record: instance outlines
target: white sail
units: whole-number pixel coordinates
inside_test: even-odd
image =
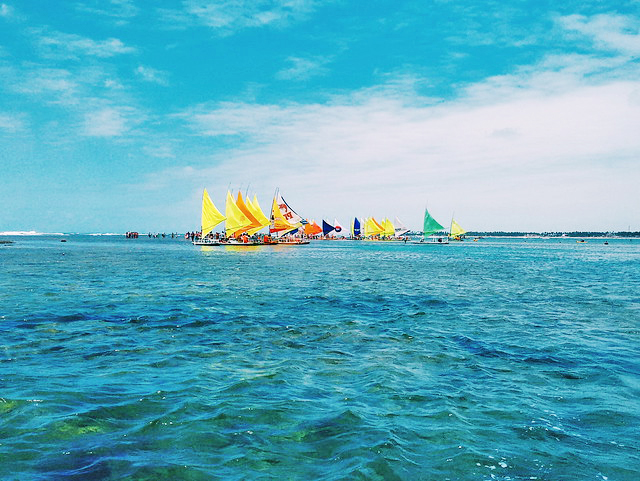
[[[407,233],[410,229],[407,228],[401,220],[397,217],[395,217],[395,235],[396,237],[400,237]]]
[[[337,219],[334,219],[334,231],[337,235],[338,234],[342,233],[343,229],[342,225],[341,224]]]

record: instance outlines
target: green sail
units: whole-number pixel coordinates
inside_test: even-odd
[[[423,234],[425,237],[429,235],[439,231],[443,229],[443,226],[436,221],[429,213],[425,207],[424,221],[423,230]]]

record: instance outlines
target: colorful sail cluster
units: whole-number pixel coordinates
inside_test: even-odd
[[[202,202],[201,235],[202,240],[213,231],[215,227],[224,221],[226,237],[237,239],[244,235],[251,236],[268,226],[269,232],[279,238],[289,234],[300,233],[307,237],[313,237],[322,234],[325,238],[334,237],[342,232],[342,227],[336,218],[332,224],[322,219],[322,227],[312,219],[310,223],[294,211],[277,190],[273,200],[269,218],[262,210],[255,195],[252,200],[243,197],[240,191],[234,199],[230,191],[227,192],[224,216],[214,205],[206,189],[204,189]],[[350,226],[351,238],[397,239],[410,232],[396,216],[395,225],[388,217],[378,222],[373,216],[361,220],[355,217]],[[425,207],[423,223],[423,239],[443,230],[443,226],[433,218]],[[448,237],[459,241],[466,232],[459,224],[452,219]]]
[[[227,237],[238,237],[245,233],[252,235],[270,224],[269,220],[263,212],[255,196],[253,201],[243,198],[241,193],[239,192],[235,200],[229,191],[227,193],[225,211],[224,215],[218,210],[212,201],[206,189],[204,189],[202,205],[201,228],[200,238],[204,238],[215,229],[216,226],[225,221],[225,233]]]

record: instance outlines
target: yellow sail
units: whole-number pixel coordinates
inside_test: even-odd
[[[276,232],[289,231],[295,228],[288,222],[287,222],[279,208],[275,196],[272,204],[271,223],[270,232]]]
[[[451,224],[450,233],[450,237],[454,238],[458,238],[467,232],[456,222],[452,219]]]
[[[228,191],[226,202],[226,233],[227,237],[232,237],[236,232],[240,231],[250,225],[251,221],[243,214],[236,204],[230,192]]]
[[[251,231],[256,232],[262,227],[258,221],[253,215],[251,211],[243,199],[241,192],[238,192],[236,203],[236,205],[238,208],[245,216],[250,222],[248,225],[237,231],[233,234],[237,237],[244,232],[251,234],[250,230]]]
[[[382,221],[381,225],[383,229],[382,235],[386,237],[393,237],[395,234],[395,228],[392,222],[387,218],[386,218]]]
[[[245,203],[248,208],[251,212],[259,224],[259,227],[254,228],[249,230],[247,233],[251,235],[257,232],[263,228],[269,225],[270,222],[262,210],[258,202],[256,194],[251,202],[248,198],[245,199]]]
[[[366,219],[365,224],[365,236],[367,237],[379,235],[384,231],[383,227],[372,217]]]
[[[205,187],[203,194],[202,205],[201,228],[201,237],[205,237],[209,233],[219,224],[227,218],[216,208],[209,195]]]

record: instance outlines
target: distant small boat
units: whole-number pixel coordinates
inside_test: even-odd
[[[578,240],[577,239],[576,243],[586,243],[586,241],[582,239]]]
[[[448,237],[444,236],[430,236],[417,241],[411,241],[411,244],[449,244],[449,241]]]
[[[450,238],[456,241],[462,241],[466,232],[456,221],[452,219],[451,224],[450,231],[450,235],[449,233]]]
[[[423,236],[421,240],[417,241],[412,241],[412,244],[449,244],[449,238],[446,234],[441,236],[434,236],[433,234],[442,230],[443,226],[436,221],[430,214],[425,207],[423,222]]]

